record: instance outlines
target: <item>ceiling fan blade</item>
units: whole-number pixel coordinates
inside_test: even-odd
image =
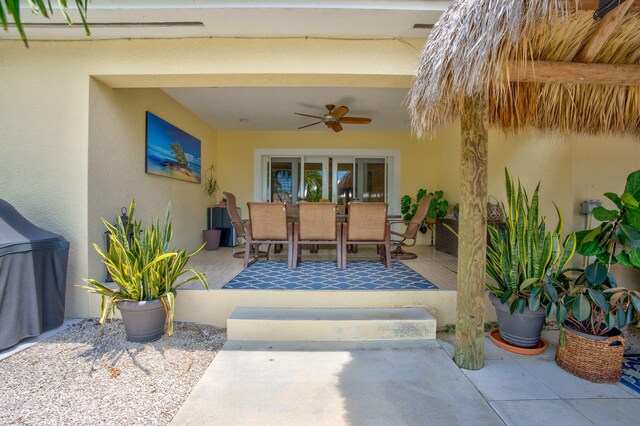
[[[337,119],[339,119],[349,112],[349,109],[345,106],[340,106],[331,112],[331,115]]]
[[[301,129],[312,126],[323,122],[321,121],[320,121],[307,125],[299,127],[296,129]]]
[[[371,122],[371,118],[359,117],[343,117],[338,120],[342,124],[367,124]]]
[[[312,115],[300,113],[295,112],[294,114],[302,116],[314,118],[321,119],[324,117]]]
[[[342,126],[337,122],[325,122],[325,124],[335,132],[339,132],[343,130]]]

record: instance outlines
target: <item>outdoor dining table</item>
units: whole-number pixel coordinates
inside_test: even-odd
[[[299,215],[295,213],[287,213],[287,218],[289,222],[293,223],[297,222]],[[335,215],[337,216],[338,222],[346,222],[349,214],[343,214],[339,213]],[[400,219],[402,216],[398,214],[387,214],[387,220],[392,219]],[[282,245],[277,243],[274,247],[274,253],[280,253],[282,249]],[[349,252],[356,253],[358,249],[356,245],[347,247]],[[318,245],[314,244],[311,248],[310,253],[318,253]]]

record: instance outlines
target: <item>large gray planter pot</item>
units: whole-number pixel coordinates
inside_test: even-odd
[[[139,302],[121,301],[116,303],[117,308],[120,310],[123,320],[127,336],[127,340],[134,342],[148,342],[158,340],[165,333],[166,314],[161,301],[157,300]]]
[[[515,312],[511,315],[508,304],[502,304],[499,298],[489,292],[489,297],[496,310],[497,318],[499,326],[499,333],[503,340],[509,344],[519,347],[526,348],[533,348],[538,346],[542,330],[545,322],[546,316],[545,310],[541,307],[536,311],[530,311],[527,307],[523,313]]]

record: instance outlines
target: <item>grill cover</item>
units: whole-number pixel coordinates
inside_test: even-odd
[[[14,345],[24,338],[35,336],[61,325],[64,319],[66,281],[69,244],[64,238],[36,226],[23,217],[16,209],[7,202],[0,198],[0,350]]]

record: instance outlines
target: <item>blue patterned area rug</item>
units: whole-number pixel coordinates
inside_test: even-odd
[[[623,369],[621,383],[622,383],[631,389],[640,394],[640,354],[628,354],[624,356],[623,363]]]
[[[269,289],[292,290],[409,290],[438,289],[435,285],[410,268],[398,261],[392,262],[393,269],[388,269],[380,262],[376,260],[349,261],[347,269],[338,269],[334,261],[302,261],[296,269],[288,269],[285,261],[258,261],[244,270],[223,287],[223,289]]]

